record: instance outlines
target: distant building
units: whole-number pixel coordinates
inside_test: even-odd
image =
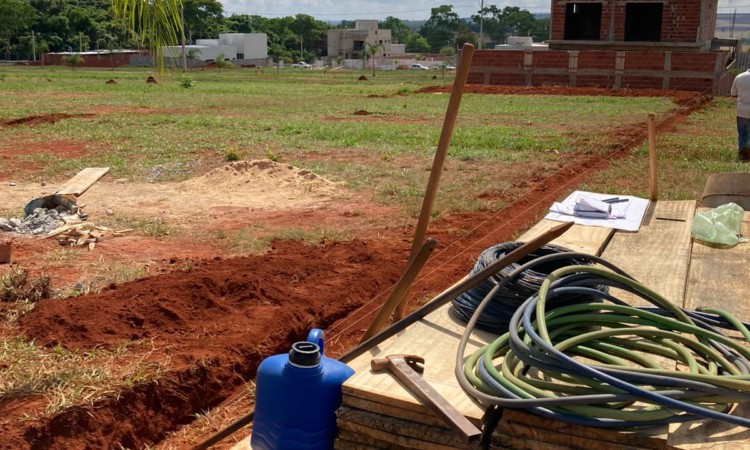
[[[721,42],[714,37],[718,0],[663,0],[659,1],[621,0],[582,1],[578,0],[552,0],[548,46],[536,46],[529,38],[518,37],[494,50],[479,50],[474,52],[467,83],[537,86],[553,85],[566,86],[591,86],[609,88],[669,89],[703,92],[715,95],[727,92],[730,81],[727,69],[734,63],[736,42]]]
[[[328,31],[328,54],[329,58],[335,58],[340,56],[344,59],[358,59],[360,54],[366,48],[365,44],[376,45],[381,46],[376,57],[381,58],[391,57],[392,53],[391,47],[392,43],[391,29],[378,29],[378,20],[355,20],[355,29],[336,29]]]
[[[221,53],[225,60],[234,61],[241,63],[251,63],[259,65],[264,65],[268,56],[267,37],[265,33],[227,33],[219,35],[219,39],[198,39],[195,44],[185,46],[186,53],[198,61],[213,62]],[[182,46],[168,46],[163,48],[163,54],[165,58],[180,59],[182,55]]]

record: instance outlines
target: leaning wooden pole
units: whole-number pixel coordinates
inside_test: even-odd
[[[650,201],[657,201],[658,197],[657,182],[657,166],[656,143],[656,137],[655,114],[651,113],[648,116],[648,131],[649,153],[650,181]]]
[[[427,239],[420,248],[415,258],[411,259],[404,273],[392,292],[364,334],[360,341],[360,343],[370,338],[382,330],[387,324],[388,320],[406,291],[408,290],[411,285],[438,242],[433,239]]]
[[[453,87],[431,171],[412,245],[409,261],[415,258],[426,236],[426,232],[440,179],[452,136],[464,88],[473,56],[474,48],[473,44],[464,44],[461,52],[461,56]],[[394,320],[398,320],[404,317],[407,304],[406,297],[409,293],[406,289],[394,312]]]

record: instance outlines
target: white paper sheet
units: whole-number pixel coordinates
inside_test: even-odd
[[[581,191],[575,191],[564,200],[553,204],[545,219],[566,222],[574,222],[578,224],[585,225],[606,227],[630,231],[638,231],[650,200],[631,196],[604,194]],[[608,218],[598,218],[582,217],[576,214],[575,207],[581,196],[590,197],[602,201],[616,201],[611,204],[612,210]]]

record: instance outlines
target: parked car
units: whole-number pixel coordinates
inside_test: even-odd
[[[429,70],[428,67],[425,66],[421,64],[413,64],[409,66],[409,70]]]
[[[294,63],[292,65],[293,68],[302,68],[307,69],[312,67],[311,65],[303,61],[302,62]]]
[[[447,65],[445,68],[445,70],[456,70],[456,67],[451,65]]]

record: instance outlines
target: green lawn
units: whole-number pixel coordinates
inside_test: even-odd
[[[420,87],[453,82],[439,72],[356,72],[339,70],[249,69],[194,71],[187,75],[195,82],[192,88],[181,87],[182,73],[172,72],[155,84],[146,84],[150,69],[94,70],[90,69],[11,67],[0,67],[0,122],[40,115],[67,114],[72,116],[54,123],[0,128],[0,155],[20,146],[61,141],[85,144],[86,155],[63,158],[51,152],[17,156],[21,162],[35,163],[46,178],[67,178],[86,166],[110,166],[113,179],[126,177],[134,181],[168,181],[185,179],[225,163],[230,153],[247,159],[270,158],[304,167],[330,179],[345,182],[351,189],[373,191],[382,202],[401,204],[409,214],[418,209],[442,126],[450,94],[416,93]],[[450,169],[442,181],[437,211],[502,207],[502,201],[478,201],[478,197],[512,195],[513,178],[504,179],[503,174],[519,171],[522,164],[532,164],[537,172],[552,173],[571,155],[607,154],[616,144],[618,130],[644,123],[649,112],[663,119],[676,104],[666,97],[549,96],[464,94],[446,166]],[[708,172],[748,170],[733,162],[734,115],[732,102],[720,99],[674,131],[659,136],[661,191],[665,198],[693,198],[700,192]],[[615,161],[610,170],[587,181],[587,189],[618,190],[640,195],[648,193],[646,146],[642,146],[631,158]],[[104,83],[113,78],[117,84]]]

